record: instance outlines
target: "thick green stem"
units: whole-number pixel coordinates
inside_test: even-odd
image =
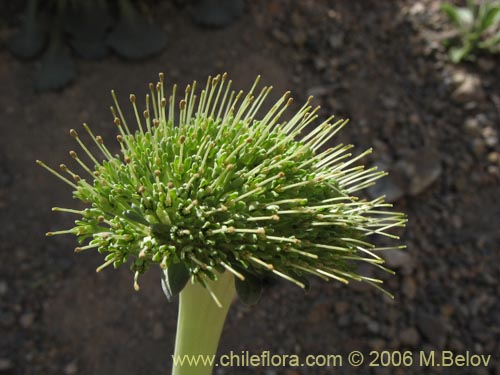
[[[227,313],[235,295],[234,276],[227,271],[219,276],[219,280],[215,282],[208,281],[208,285],[223,307],[217,305],[207,289],[197,283],[195,284],[188,283],[180,294],[178,322],[173,363],[173,375],[208,375],[212,374],[213,363],[217,350],[220,337]],[[196,365],[187,361],[199,361]]]

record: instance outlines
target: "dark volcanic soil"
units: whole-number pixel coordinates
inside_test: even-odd
[[[497,280],[500,273],[500,204],[498,132],[500,128],[500,59],[484,56],[476,64],[451,65],[439,41],[444,21],[439,12],[440,1],[311,1],[272,0],[252,2],[243,18],[222,30],[206,30],[194,26],[187,12],[165,2],[156,4],[155,19],[165,27],[170,40],[163,54],[139,63],[124,62],[113,56],[99,62],[78,61],[79,79],[62,92],[34,94],[31,84],[34,63],[17,61],[4,49],[0,50],[0,288],[0,374],[53,375],[117,375],[166,374],[170,371],[177,311],[176,303],[168,304],[161,291],[158,271],[152,271],[143,278],[139,294],[132,290],[132,275],[126,268],[94,273],[102,258],[97,254],[74,255],[74,237],[44,237],[46,231],[70,227],[72,217],[50,212],[51,206],[71,206],[71,192],[33,162],[39,158],[52,165],[70,161],[67,152],[75,146],[67,131],[85,121],[106,139],[113,139],[115,131],[109,111],[111,87],[117,91],[124,104],[130,91],[141,97],[160,70],[170,80],[183,85],[195,79],[202,81],[210,74],[227,71],[239,87],[246,88],[258,73],[273,86],[276,97],[289,89],[300,103],[311,93],[322,106],[321,118],[333,113],[352,120],[337,140],[356,144],[359,150],[374,146],[374,154],[365,163],[380,165],[392,173],[370,194],[385,194],[410,220],[402,236],[409,249],[386,254],[388,263],[398,274],[387,278],[387,288],[396,295],[394,301],[361,284],[350,287],[314,282],[308,294],[282,281],[268,287],[260,304],[251,308],[237,304],[232,308],[221,340],[220,353],[248,351],[296,354],[346,354],[353,350],[414,351],[446,350],[494,355],[488,367],[469,368],[367,367],[317,368],[216,368],[215,374],[500,374],[500,288]],[[19,16],[16,6],[2,6],[0,37],[4,42],[14,32]]]

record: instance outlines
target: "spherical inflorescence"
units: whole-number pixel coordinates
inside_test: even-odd
[[[53,209],[82,215],[73,228],[48,234],[75,234],[82,245],[76,251],[95,249],[108,255],[98,270],[110,265],[117,267],[130,260],[135,276],[135,286],[138,290],[137,277],[153,263],[157,263],[164,269],[181,267],[189,278],[204,285],[208,279],[216,279],[219,272],[231,272],[240,283],[272,273],[305,288],[307,283],[306,275],[314,275],[326,280],[333,279],[346,283],[350,280],[365,281],[377,287],[380,280],[358,275],[355,265],[359,262],[367,262],[387,271],[377,251],[385,248],[376,247],[367,239],[372,235],[396,236],[385,232],[391,228],[405,225],[405,215],[386,211],[383,197],[372,200],[360,199],[352,194],[370,185],[384,174],[375,168],[367,169],[355,163],[369,151],[352,158],[348,151],[352,146],[342,144],[325,149],[324,145],[347,121],[331,122],[331,118],[313,128],[317,116],[309,101],[287,122],[279,119],[291,102],[288,92],[264,115],[256,117],[271,87],[265,87],[254,97],[258,78],[248,94],[235,93],[225,75],[209,78],[197,101],[196,82],[188,86],[180,100],[176,95],[176,85],[168,99],[164,93],[164,79],[161,73],[157,86],[150,84],[151,94],[146,96],[146,108],[140,117],[134,94],[129,97],[136,115],[137,131],[129,127],[116,100],[112,111],[119,133],[117,137],[122,155],[112,155],[100,136],[94,136],[88,125],[83,126],[101,153],[99,157],[90,152],[74,129],[70,132],[94,166],[88,166],[73,150],[69,154],[89,176],[89,182],[61,164],[61,171],[70,175],[70,180],[43,163],[37,162],[74,188],[74,197],[90,205],[84,211],[62,208]]]

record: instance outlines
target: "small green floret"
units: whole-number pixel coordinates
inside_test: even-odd
[[[382,282],[356,273],[356,263],[367,262],[388,272],[376,250],[382,250],[371,243],[368,238],[374,234],[398,238],[386,232],[391,228],[405,226],[405,215],[383,210],[390,206],[383,199],[365,200],[353,195],[384,175],[375,168],[365,169],[356,162],[371,150],[354,157],[348,151],[353,146],[340,144],[329,148],[323,147],[348,121],[331,122],[332,117],[314,127],[317,110],[311,107],[310,100],[288,121],[279,120],[292,101],[287,92],[267,113],[261,115],[259,110],[271,88],[266,86],[254,97],[258,79],[246,95],[232,91],[226,75],[209,78],[198,99],[195,91],[196,83],[187,86],[183,96],[177,98],[175,84],[170,96],[165,98],[163,73],[146,98],[146,108],[140,117],[134,94],[129,97],[136,115],[137,130],[128,125],[116,100],[112,110],[119,133],[117,137],[122,155],[113,155],[100,136],[95,136],[86,124],[85,129],[102,155],[92,155],[75,130],[69,131],[91,162],[90,166],[73,150],[69,154],[90,177],[84,179],[62,164],[61,169],[69,178],[38,162],[72,187],[75,197],[89,205],[84,211],[60,208],[53,209],[82,216],[70,230],[48,233],[48,235],[70,233],[77,236],[81,246],[76,248],[77,252],[93,249],[106,254],[105,261],[97,270],[113,265],[117,267],[129,261],[135,274],[135,288],[139,289],[137,278],[156,262],[165,270],[164,288],[173,295],[177,294],[189,279],[206,286],[209,279],[216,280],[219,273],[230,272],[235,276],[238,291],[253,301],[257,298],[254,287],[263,275],[275,274],[305,289],[309,285],[305,276],[313,275],[346,283],[350,280],[365,281],[377,287]]]

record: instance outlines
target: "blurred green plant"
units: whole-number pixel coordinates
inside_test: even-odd
[[[232,22],[243,14],[245,4],[243,0],[200,0],[194,2],[191,11],[193,19],[196,23],[203,26],[217,28],[226,26],[232,23]]]
[[[34,59],[41,55],[39,67],[34,75],[34,87],[37,91],[58,90],[71,82],[77,77],[77,70],[72,57],[71,50],[82,58],[95,60],[103,58],[108,54],[110,49],[123,58],[137,60],[153,55],[161,51],[166,46],[166,35],[160,26],[149,23],[137,8],[137,3],[130,0],[50,0],[42,2],[38,0],[27,0],[24,19],[19,31],[8,41],[8,48],[14,56],[24,59]]]
[[[145,1],[120,0],[27,0],[22,23],[18,31],[7,43],[10,53],[21,59],[35,59],[40,57],[40,62],[34,76],[34,88],[38,91],[59,90],[75,80],[77,76],[77,69],[73,60],[72,52],[82,58],[95,60],[104,58],[111,51],[124,59],[137,60],[145,58],[160,52],[165,46],[167,42],[166,34],[160,25],[152,23],[140,13],[141,9],[149,13],[147,5]],[[215,28],[227,26],[243,14],[245,6],[244,0],[192,0],[183,5],[189,5],[191,15],[196,23],[205,27]]]
[[[451,59],[454,63],[458,63],[464,60],[474,60],[477,53],[483,52],[496,53],[500,52],[500,2],[496,1],[491,1],[477,2],[473,0],[469,0],[466,7],[461,7],[448,3],[442,5],[441,9],[445,13],[456,28],[456,33],[445,42],[449,47],[449,54]]]

